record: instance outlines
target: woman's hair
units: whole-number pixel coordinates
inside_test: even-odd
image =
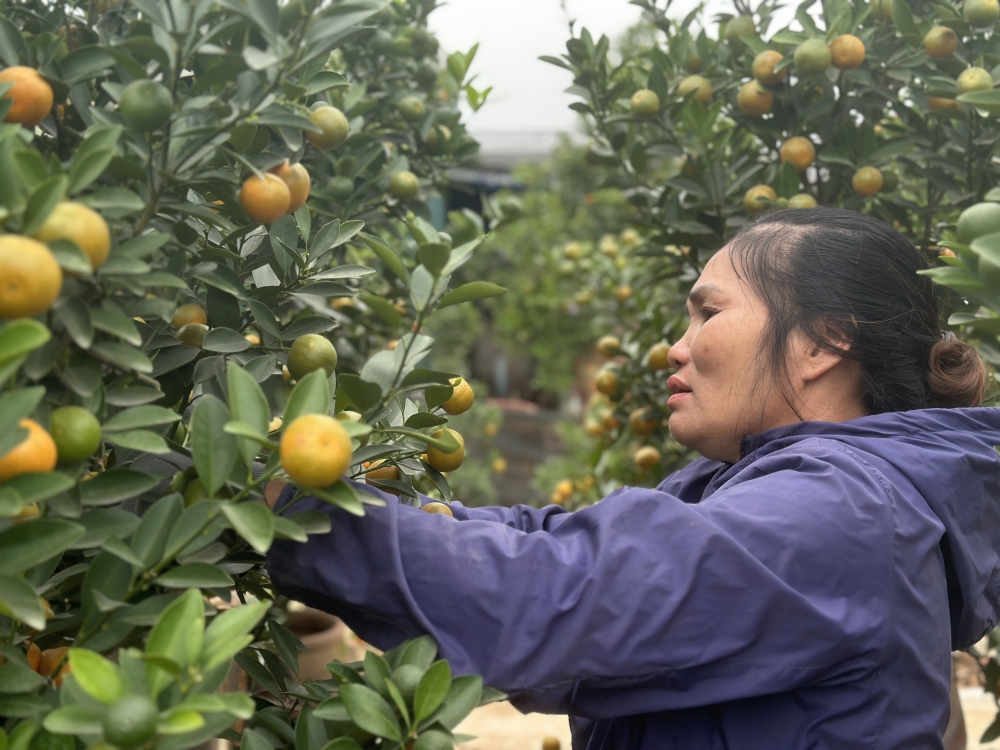
[[[968,407],[981,405],[986,382],[986,370],[974,348],[948,334],[942,335],[940,314],[931,279],[916,272],[929,266],[921,253],[906,237],[878,219],[846,210],[818,208],[771,211],[735,235],[728,245],[732,266],[763,302],[770,313],[761,338],[767,347],[763,364],[790,404],[786,358],[789,336],[798,328],[818,346],[860,363],[862,396],[870,414],[934,407]]]

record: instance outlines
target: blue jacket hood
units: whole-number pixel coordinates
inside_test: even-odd
[[[996,626],[1000,609],[1000,471],[994,446],[1000,446],[1000,408],[972,408],[964,409],[929,409],[881,414],[840,423],[824,422],[805,422],[778,428],[743,440],[743,459],[729,470],[717,473],[705,492],[707,496],[745,464],[809,438],[820,437],[835,440],[855,448],[884,473],[887,464],[913,486],[942,522],[947,532],[941,544],[947,572],[953,648],[957,650],[969,647]]]

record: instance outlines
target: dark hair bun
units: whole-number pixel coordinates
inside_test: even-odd
[[[948,408],[965,407],[976,407],[981,405],[987,381],[986,369],[975,349],[966,343],[956,338],[935,342],[929,354],[927,381],[931,394],[932,406]]]

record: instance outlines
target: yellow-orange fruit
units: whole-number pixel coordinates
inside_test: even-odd
[[[42,653],[39,647],[36,644],[32,643],[27,647],[26,657],[31,668],[36,672],[38,672],[42,661]]]
[[[931,29],[925,36],[923,42],[925,50],[933,59],[945,59],[951,57],[957,49],[959,41],[957,34],[951,28],[944,26],[938,26]]]
[[[881,188],[883,184],[883,177],[881,171],[874,167],[866,166],[857,170],[852,179],[852,187],[858,193],[864,196],[872,195],[878,192]]]
[[[599,339],[597,346],[598,351],[603,357],[610,358],[620,353],[621,344],[620,339],[616,336],[608,335]]]
[[[311,183],[310,177],[305,167],[300,163],[291,166],[287,159],[283,164],[270,171],[283,180],[289,189],[290,195],[290,202],[286,213],[294,213],[305,204],[310,193]]]
[[[647,366],[652,370],[657,371],[667,369],[671,366],[669,359],[670,346],[663,342],[658,342],[650,348],[647,359]]]
[[[636,451],[633,457],[634,465],[641,471],[646,471],[650,469],[661,461],[661,454],[657,449],[651,446],[644,446]]]
[[[33,238],[46,243],[64,239],[74,242],[88,257],[95,271],[107,261],[111,247],[111,235],[107,224],[101,215],[89,207],[75,202],[65,201],[56,206]]]
[[[686,97],[691,94],[694,101],[706,106],[710,103],[713,95],[713,90],[709,81],[703,77],[698,75],[692,75],[683,79],[678,86],[677,93],[682,97]]]
[[[656,431],[658,424],[658,420],[652,416],[650,410],[645,408],[638,408],[631,412],[629,418],[629,428],[634,434],[643,436],[651,434]]]
[[[459,415],[469,410],[472,406],[475,400],[475,395],[473,389],[464,378],[459,377],[449,380],[453,388],[453,393],[451,397],[441,405],[445,412],[452,415]]]
[[[35,69],[22,66],[11,66],[0,71],[0,83],[13,83],[12,87],[2,97],[12,99],[13,103],[4,118],[6,122],[20,124],[27,127],[33,127],[43,120],[52,109],[54,98],[51,88]]]
[[[28,436],[20,443],[0,458],[0,482],[26,473],[46,473],[54,470],[58,459],[58,452],[55,442],[48,432],[35,421],[26,418],[20,420],[19,426],[28,430]]]
[[[254,174],[245,181],[240,192],[240,202],[253,222],[260,224],[273,222],[279,219],[287,213],[291,202],[291,193],[287,184],[275,174],[265,173],[261,179]]]
[[[281,463],[288,475],[298,486],[305,488],[325,488],[337,482],[345,473],[350,465],[353,449],[351,440],[341,422],[325,414],[308,414],[297,418],[283,430],[280,448]]]
[[[11,319],[25,317],[34,317],[48,310],[59,296],[63,279],[62,271],[52,252],[43,243],[18,235],[1,235],[0,240],[0,319]]]
[[[752,80],[741,85],[737,97],[737,106],[742,113],[754,117],[759,117],[770,111],[774,100],[774,94],[768,91],[761,91],[757,80]]]
[[[928,106],[931,111],[945,109],[951,109],[961,111],[961,106],[955,99],[940,97],[928,97]]]
[[[777,195],[773,188],[768,185],[761,184],[751,187],[745,194],[743,203],[745,211],[752,214],[767,208],[777,200]]]
[[[845,34],[837,37],[830,43],[830,50],[832,57],[832,63],[835,68],[842,70],[852,70],[857,68],[864,62],[866,51],[864,44],[858,37],[850,34]]]
[[[61,686],[65,675],[71,672],[70,666],[67,656],[69,647],[63,646],[42,651],[38,672],[43,676],[51,676],[56,669],[59,668],[54,680],[57,687]]]
[[[787,67],[776,73],[774,69],[779,62],[784,59],[782,54],[775,50],[767,50],[758,54],[755,58],[752,64],[752,75],[765,86],[773,86],[782,82],[787,77]]]
[[[782,163],[789,162],[793,165],[798,172],[802,172],[814,162],[816,155],[816,150],[812,141],[806,137],[796,136],[785,141],[780,150],[780,156]]]

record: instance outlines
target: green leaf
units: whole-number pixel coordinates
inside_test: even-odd
[[[66,550],[86,533],[85,528],[78,524],[59,519],[40,518],[29,523],[11,527],[0,533],[0,574],[12,574],[24,572]]]
[[[145,202],[134,191],[121,187],[105,187],[81,197],[80,202],[98,211],[108,210],[132,213],[142,211],[145,207]]]
[[[253,316],[254,323],[260,328],[276,338],[281,339],[281,332],[277,320],[268,308],[260,302],[256,300],[249,300],[248,305]]]
[[[86,45],[71,52],[58,63],[62,81],[68,86],[85,79],[94,77],[115,65],[115,59],[109,52],[97,45]]]
[[[135,237],[124,242],[118,247],[118,254],[134,258],[140,258],[148,256],[165,245],[170,240],[170,236],[166,234],[157,232],[150,232],[145,234]]]
[[[293,390],[285,407],[283,420],[286,428],[297,418],[305,414],[327,414],[330,406],[331,397],[328,379],[325,370],[319,369],[307,375],[299,381]]]
[[[228,399],[233,418],[247,424],[258,432],[266,436],[268,426],[270,419],[270,409],[264,394],[254,377],[231,359],[227,364]],[[237,440],[239,451],[246,463],[252,462],[261,448],[262,442],[242,437]]]
[[[171,449],[163,437],[158,434],[146,429],[139,429],[112,433],[104,436],[105,440],[115,445],[133,450],[160,455],[170,453]]]
[[[474,281],[463,285],[447,293],[442,297],[437,305],[438,309],[478,299],[500,296],[506,293],[507,289],[491,283],[482,281]]]
[[[106,148],[85,153],[74,158],[69,171],[69,184],[68,191],[70,195],[75,195],[87,187],[103,173],[115,156],[114,149]]]
[[[271,742],[259,731],[249,727],[243,730],[240,743],[241,750],[274,750]]]
[[[63,324],[75,343],[82,349],[89,349],[93,342],[94,336],[94,329],[87,306],[77,297],[65,298],[64,302],[55,310],[58,320]]]
[[[204,484],[209,495],[214,495],[225,483],[233,469],[238,458],[238,446],[236,437],[225,432],[224,427],[230,419],[230,412],[224,403],[215,396],[208,394],[199,399],[191,419],[190,434],[192,456],[199,476]]]
[[[421,679],[413,698],[413,723],[418,724],[436,711],[443,702],[451,687],[451,668],[445,660],[433,663]]]
[[[330,71],[321,71],[310,79],[307,85],[307,96],[313,96],[334,87],[349,86],[349,81],[340,74]]]
[[[298,512],[288,519],[298,525],[309,535],[328,533],[332,527],[332,522],[328,515],[317,510]]]
[[[115,305],[109,300],[105,299],[99,307],[90,307],[90,314],[91,320],[94,328],[111,334],[134,346],[140,346],[143,340],[132,318],[126,315]]]
[[[345,393],[354,407],[363,412],[376,405],[382,397],[382,390],[379,385],[365,381],[356,375],[349,373],[338,376],[338,388]]]
[[[32,585],[20,577],[0,575],[0,614],[20,620],[35,630],[44,630],[46,621],[40,598]]]
[[[146,644],[146,654],[164,657],[182,666],[192,665],[201,653],[204,637],[204,605],[198,588],[190,588],[163,610],[152,629]],[[151,693],[154,697],[173,681],[172,675],[161,667],[147,662],[147,677]]]
[[[305,649],[304,644],[287,628],[272,618],[267,624],[268,630],[281,661],[294,676],[299,676],[299,653]]]
[[[483,689],[482,678],[478,676],[465,675],[454,678],[445,700],[444,708],[435,716],[435,720],[450,730],[455,728],[462,721],[479,705]]]
[[[25,504],[38,503],[68,490],[77,483],[73,478],[58,472],[49,473],[34,473],[21,475],[9,480],[2,485],[3,489],[15,490],[20,496]]]
[[[102,424],[102,432],[110,433],[173,423],[180,420],[181,416],[174,411],[163,407],[151,405],[131,407],[116,414]]]
[[[98,355],[110,364],[115,365],[125,370],[134,370],[141,373],[150,373],[153,369],[152,363],[147,356],[135,348],[122,343],[102,341],[94,344],[90,351]]]
[[[392,303],[381,297],[373,294],[365,293],[358,293],[358,299],[373,310],[385,323],[394,328],[400,325],[401,319],[401,314]]]
[[[31,236],[37,233],[58,203],[63,199],[69,182],[68,178],[60,174],[44,180],[35,187],[28,199],[23,218],[22,234]]]
[[[384,264],[390,270],[401,280],[408,283],[409,279],[409,274],[398,255],[387,245],[377,237],[366,233],[361,233],[360,237]]]
[[[359,278],[376,273],[375,269],[359,265],[341,265],[315,275],[311,277],[313,281],[324,280],[331,280]]]
[[[268,507],[256,501],[246,501],[238,504],[223,503],[221,507],[223,512],[236,532],[246,540],[258,552],[265,553],[270,547],[274,537],[274,517]]]
[[[445,453],[452,453],[458,450],[460,447],[457,441],[450,432],[445,432],[441,438],[435,438],[419,431],[403,427],[398,428],[386,428],[379,431],[390,434],[398,434],[405,435],[425,444],[433,447]]]
[[[28,388],[19,388],[0,394],[0,425],[10,425],[0,436],[0,455],[4,455],[25,440],[29,434],[25,428],[19,426],[20,421],[31,414],[41,401],[45,394],[45,389],[42,385]]]
[[[215,617],[206,630],[201,657],[205,671],[230,660],[245,647],[244,639],[252,639],[250,634],[267,613],[269,602],[261,601],[226,610]]]
[[[34,695],[17,695],[13,696],[0,696],[0,716],[12,718],[32,718],[46,713],[51,710],[51,703],[40,696]],[[21,725],[28,728],[29,736],[34,733],[34,726],[28,722]],[[18,731],[14,731],[11,745],[16,746]]]
[[[42,724],[45,729],[54,734],[69,735],[81,734],[88,735],[101,735],[103,731],[103,716],[101,712],[95,712],[94,707],[86,704],[70,704],[56,709],[47,714]]]
[[[222,327],[218,327],[210,330],[206,335],[202,346],[203,350],[228,354],[240,352],[250,348],[251,344],[245,337],[233,329]]]
[[[340,687],[340,695],[355,724],[366,732],[398,742],[403,739],[397,718],[392,708],[382,696],[367,686],[355,684],[345,684]]]
[[[242,693],[225,693],[221,694],[207,694],[191,695],[175,708],[196,711],[203,713],[214,713],[225,712],[242,719],[248,719],[253,717],[255,707],[253,701],[249,696]]]
[[[160,558],[164,551],[170,531],[184,510],[183,504],[180,494],[174,493],[163,497],[156,501],[144,514],[137,530],[133,536],[131,545],[134,552],[144,563],[146,567],[150,567]]]
[[[480,701],[480,706],[486,705],[507,700],[509,696],[507,694],[493,688],[488,687],[484,687]]]
[[[123,674],[118,666],[96,652],[81,648],[71,648],[68,653],[71,671],[77,684],[90,696],[106,704],[110,704],[127,692]]]
[[[8,67],[16,66],[23,64],[29,60],[28,51],[19,28],[6,18],[0,15],[0,56]]]
[[[258,652],[253,649],[236,654],[234,659],[237,664],[247,672],[251,679],[268,689],[274,695],[282,694],[282,689],[275,680],[268,670],[263,667],[258,660]]]
[[[314,717],[327,721],[344,722],[350,722],[351,718],[341,698],[337,697],[332,697],[321,702],[316,708],[313,713]]]
[[[364,678],[370,687],[382,695],[387,696],[386,682],[390,676],[391,670],[385,659],[371,651],[366,651],[363,659],[364,667]]]
[[[329,741],[321,750],[362,750],[361,746],[354,740],[348,737],[342,737]]]
[[[353,515],[360,517],[364,517],[364,507],[358,495],[348,483],[341,481],[327,488],[321,489],[310,489],[310,494],[338,507]]]
[[[204,563],[194,562],[178,566],[159,576],[155,581],[158,585],[168,588],[228,588],[234,585],[232,578],[215,565]]]
[[[983,733],[979,741],[980,744],[988,743],[1000,737],[1000,716],[998,716]]]
[[[82,515],[77,521],[86,528],[86,534],[74,543],[71,548],[76,549],[85,549],[101,545],[108,537],[113,536],[119,537],[131,535],[140,524],[140,518],[133,513],[117,508],[90,510]]]
[[[418,249],[418,258],[423,266],[434,276],[438,277],[449,261],[451,249],[448,245],[438,242],[422,243]]]
[[[307,535],[299,525],[280,515],[276,515],[273,520],[275,525],[275,537],[281,539],[303,542],[307,542]]]
[[[436,643],[431,636],[426,635],[411,640],[402,646],[397,666],[408,665],[414,665],[425,671],[429,669],[433,663],[438,651]]]
[[[80,484],[79,490],[82,504],[86,506],[104,506],[113,505],[149,491],[160,482],[157,478],[144,473],[123,469],[115,469],[100,474],[92,480]]]
[[[49,329],[38,321],[27,319],[20,319],[6,324],[0,331],[0,366],[29,353],[44,345],[52,337]]]
[[[33,692],[44,686],[46,682],[45,678],[38,674],[28,665],[14,661],[7,661],[0,666],[0,694],[15,694]]]
[[[156,729],[157,734],[164,735],[175,735],[182,734],[196,730],[205,725],[205,718],[198,712],[175,707],[166,718],[162,718],[157,722]]]
[[[255,428],[245,422],[237,420],[232,420],[227,422],[224,428],[226,432],[239,438],[245,438],[253,441],[258,445],[266,445],[272,450],[276,445],[268,440],[267,436]]]

